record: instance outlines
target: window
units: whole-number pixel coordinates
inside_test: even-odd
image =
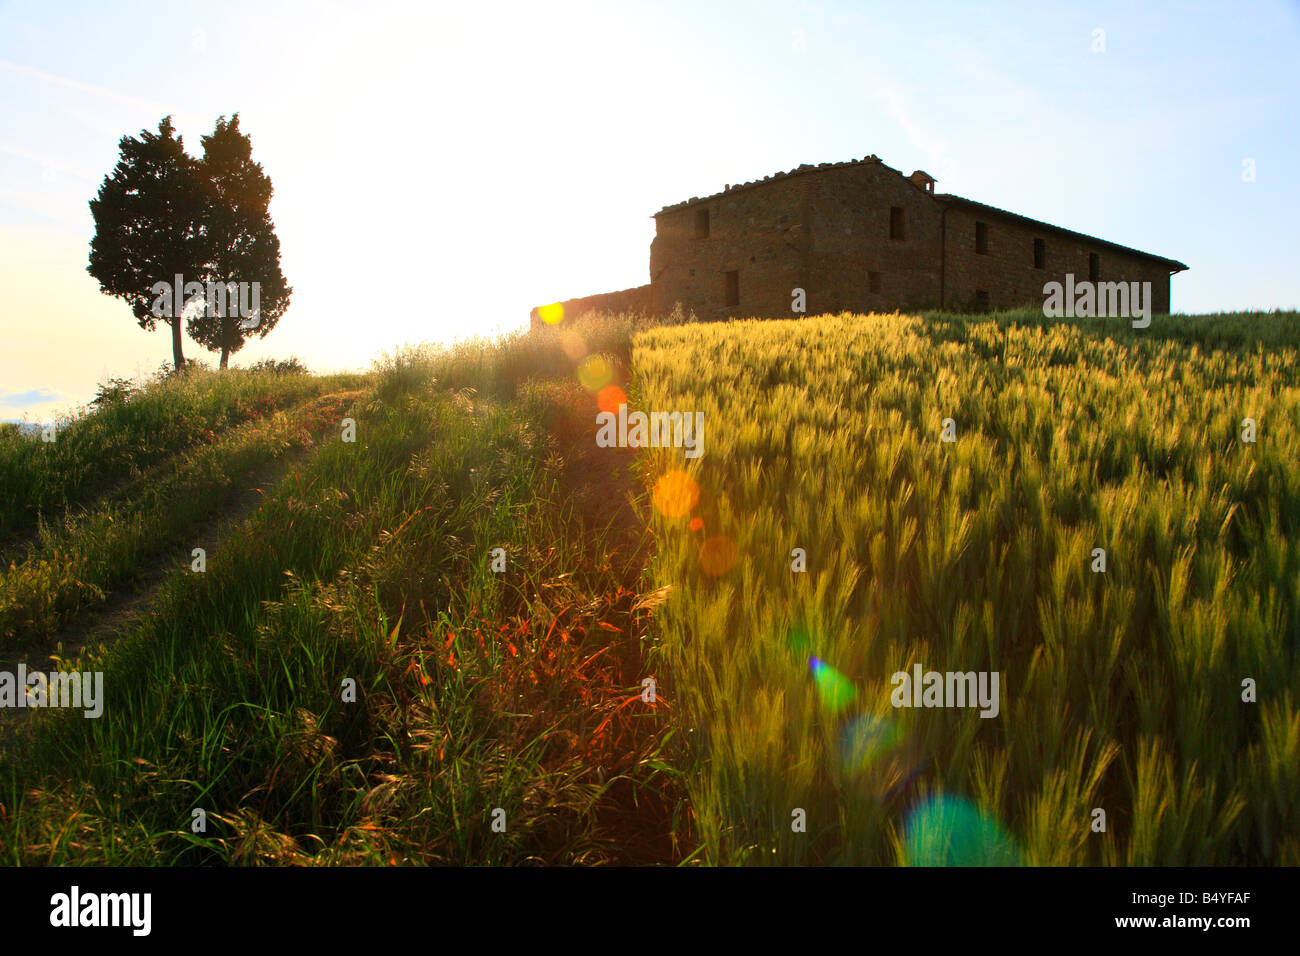
[[[1097,281],[1100,276],[1099,254],[1093,253],[1089,255],[1089,277],[1090,281]]]
[[[880,294],[882,291],[882,274],[877,271],[870,271],[868,275],[869,281],[869,292],[873,294]]]
[[[725,283],[724,296],[725,294],[724,303],[726,307],[733,307],[739,305],[739,275],[737,270],[724,272]]]
[[[990,311],[990,305],[989,294],[987,290],[975,290],[975,309],[979,312],[986,312]]]
[[[710,223],[709,212],[707,208],[697,209],[695,216],[695,235],[697,239],[708,238],[710,233]]]
[[[895,207],[890,208],[890,236],[891,240],[904,240],[904,211],[902,207]]]
[[[977,254],[987,254],[988,230],[987,224],[982,222],[976,222],[975,227],[975,250]]]
[[[1045,240],[1041,238],[1035,238],[1033,241],[1033,264],[1035,269],[1045,269]]]

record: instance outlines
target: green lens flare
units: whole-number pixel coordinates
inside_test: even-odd
[[[843,768],[850,773],[865,771],[878,763],[880,759],[895,749],[901,738],[900,730],[892,720],[864,715],[848,721],[840,732],[839,743],[840,755]]]
[[[1020,864],[1020,854],[1013,838],[995,821],[982,814],[974,804],[964,798],[939,795],[910,811],[905,827],[905,850],[908,864],[914,866],[1015,866]]]
[[[851,680],[814,656],[810,661],[815,685],[822,704],[833,714],[837,714],[854,701],[857,693]]]

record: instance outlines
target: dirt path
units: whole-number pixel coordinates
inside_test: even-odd
[[[620,851],[618,863],[628,865],[674,865],[694,848],[679,841],[689,841],[685,792],[676,780],[648,771],[644,764],[672,727],[669,702],[661,698],[653,708],[640,700],[628,701],[626,688],[639,688],[643,679],[654,674],[644,655],[650,636],[652,609],[664,596],[640,594],[655,543],[641,505],[646,493],[635,470],[638,455],[635,450],[598,448],[594,441],[596,402],[586,396],[561,408],[551,427],[564,461],[560,474],[561,488],[580,515],[585,539],[605,542],[601,553],[589,556],[597,568],[604,568],[613,587],[601,597],[600,625],[611,625],[601,676],[608,688],[621,688],[621,693],[606,696],[600,707],[608,722],[603,733],[597,733],[598,774],[614,779],[594,810],[599,828],[613,835]]]
[[[76,660],[91,643],[108,644],[123,630],[138,622],[152,605],[160,588],[176,566],[173,559],[160,559],[148,567],[126,590],[114,593],[101,605],[67,626],[46,647],[47,651],[61,646],[63,660]],[[257,510],[268,495],[288,474],[310,457],[314,448],[299,448],[282,458],[235,482],[237,488],[224,505],[203,523],[192,530],[193,546],[203,548],[209,560],[218,553],[220,544],[229,530],[242,524]],[[39,655],[39,649],[30,649],[25,656]]]
[[[251,417],[221,427],[206,441],[197,441],[193,444],[168,452],[159,460],[147,465],[140,466],[137,472],[125,475],[101,486],[92,483],[74,492],[68,502],[60,508],[52,508],[38,516],[28,525],[17,528],[0,528],[0,563],[21,561],[27,549],[37,535],[40,521],[56,526],[63,520],[64,514],[75,516],[93,507],[130,498],[135,493],[175,467],[175,462],[186,455],[224,440],[237,430],[256,419]],[[354,393],[334,392],[302,399],[297,405],[275,406],[270,411],[291,414],[325,398]]]
[[[21,660],[29,672],[74,669],[89,647],[109,647],[126,631],[140,622],[153,606],[165,581],[177,568],[173,556],[153,563],[125,588],[111,593],[102,604],[79,615],[53,639],[18,652],[11,659],[0,662],[0,667],[12,671]],[[219,550],[220,543],[230,529],[239,526],[255,512],[272,489],[295,468],[311,456],[312,448],[302,448],[238,481],[238,489],[222,508],[201,525],[193,529],[194,546],[204,548],[210,560]],[[4,749],[10,735],[20,727],[32,710],[27,708],[0,708],[0,749]]]
[[[30,672],[65,669],[83,657],[89,648],[110,646],[127,630],[140,622],[153,606],[160,590],[170,574],[176,571],[175,555],[161,556],[141,570],[133,580],[119,590],[110,593],[104,602],[79,614],[52,638],[39,644],[11,652],[0,659],[0,668],[14,670],[21,661]],[[231,529],[242,525],[259,507],[277,485],[314,454],[318,446],[313,442],[234,480],[234,487],[224,495],[222,504],[205,520],[191,529],[192,547],[202,547],[210,560],[219,551],[221,543]],[[27,708],[0,708],[0,748],[31,711]],[[333,393],[315,397],[284,412],[288,414],[298,413],[328,400],[351,400],[364,393],[358,391]]]

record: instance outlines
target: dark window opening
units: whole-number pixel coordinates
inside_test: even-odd
[[[1045,240],[1041,238],[1035,238],[1033,242],[1033,264],[1035,269],[1045,269]]]
[[[738,271],[732,270],[724,273],[725,280],[724,303],[727,307],[739,306],[739,275]]]
[[[986,312],[990,311],[990,302],[988,290],[975,290],[975,307],[978,312]]]
[[[873,294],[880,294],[882,291],[882,273],[872,270],[869,274],[869,292]]]
[[[980,222],[976,222],[975,227],[975,250],[977,254],[987,254],[988,228],[986,223]]]
[[[891,240],[902,240],[905,238],[904,233],[904,211],[902,207],[891,207],[890,212],[890,236]]]
[[[1089,255],[1089,277],[1090,281],[1097,281],[1100,276],[1099,254],[1093,253]]]
[[[706,207],[705,209],[698,209],[695,214],[695,235],[697,239],[707,238],[710,233],[710,223],[709,212]]]

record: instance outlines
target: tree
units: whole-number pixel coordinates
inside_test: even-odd
[[[201,139],[204,153],[198,167],[204,193],[203,234],[203,281],[219,284],[246,284],[256,290],[256,315],[244,317],[239,309],[231,307],[231,297],[247,306],[251,297],[241,297],[231,289],[224,304],[214,296],[190,313],[187,329],[192,337],[211,351],[220,351],[220,368],[227,368],[229,355],[240,350],[251,335],[267,336],[288,306],[292,291],[280,269],[280,247],[268,209],[274,188],[259,163],[252,162],[250,137],[240,132],[237,112],[228,122],[220,116],[212,134]]]
[[[161,121],[156,134],[143,129],[139,139],[124,136],[119,144],[121,156],[112,175],[106,177],[90,207],[96,226],[87,269],[107,294],[126,300],[141,327],[153,331],[159,318],[171,326],[174,364],[178,371],[184,367],[181,330],[182,317],[173,308],[158,316],[151,307],[159,298],[152,290],[157,282],[173,282],[176,275],[197,278],[201,269],[200,244],[203,196],[197,162],[188,155],[168,116]]]

